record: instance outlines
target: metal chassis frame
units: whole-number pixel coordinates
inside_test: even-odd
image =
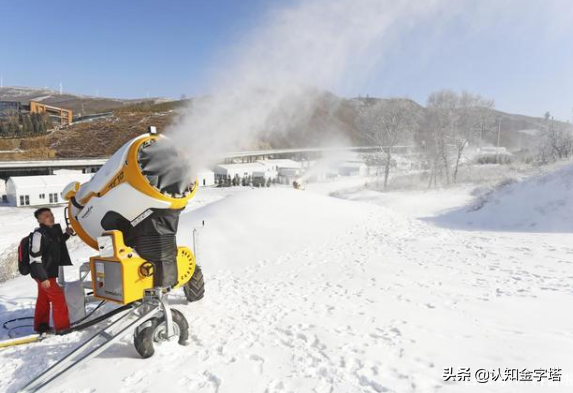
[[[56,363],[22,387],[18,392],[41,392],[50,384],[75,367],[83,364],[104,351],[131,331],[137,332],[137,328],[158,315],[162,315],[165,319],[167,340],[173,338],[175,334],[171,310],[168,303],[167,297],[162,288],[153,288],[145,291],[143,300],[132,303],[134,308],[127,310],[117,319],[94,335]],[[92,282],[86,280],[91,270],[87,261],[80,265],[79,274],[79,279],[84,289],[92,290]],[[196,259],[197,255],[198,228],[193,229],[193,251]],[[63,286],[66,282],[63,267],[60,267],[58,283]],[[100,301],[94,296],[84,294],[85,303]]]
[[[172,314],[167,301],[167,296],[164,296],[162,288],[155,288],[147,290],[142,301],[134,303],[135,307],[131,310],[127,310],[124,314],[114,321],[108,326],[101,330],[52,366],[31,381],[19,390],[21,392],[40,392],[49,384],[54,381],[73,368],[86,362],[104,351],[113,344],[129,333],[132,329],[158,315],[162,314],[166,321],[167,335],[169,339],[175,335],[173,325]]]

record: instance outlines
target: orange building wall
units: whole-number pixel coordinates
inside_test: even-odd
[[[70,110],[47,105],[34,101],[30,101],[30,113],[47,113],[59,115],[60,119],[60,125],[67,125],[72,123],[73,117],[73,112]]]

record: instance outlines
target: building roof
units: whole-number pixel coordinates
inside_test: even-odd
[[[278,171],[281,175],[288,174],[295,174],[302,173],[305,171],[301,168],[291,168],[286,167],[282,168],[279,168]]]
[[[289,159],[270,159],[266,160],[258,160],[257,162],[267,166],[275,166],[279,168],[300,168],[302,165],[302,163]]]
[[[87,158],[83,159],[65,159],[43,160],[15,161],[0,161],[0,169],[26,168],[39,167],[54,167],[58,168],[75,167],[81,168],[87,166],[100,166],[107,162],[108,158]]]
[[[217,169],[223,169],[229,171],[238,171],[243,170],[248,172],[249,171],[258,171],[265,170],[266,168],[267,167],[259,162],[255,162],[253,163],[249,163],[227,164],[216,165],[215,171],[217,171]]]
[[[50,175],[28,176],[17,176],[11,177],[7,180],[13,183],[16,188],[34,188],[57,187],[63,188],[71,182],[76,181],[83,183],[90,180],[93,174],[66,174],[64,175]]]

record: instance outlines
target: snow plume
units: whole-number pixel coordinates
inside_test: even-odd
[[[283,8],[271,10],[259,27],[253,30],[235,50],[221,73],[213,77],[210,86],[211,96],[195,100],[186,112],[166,133],[188,152],[195,167],[203,167],[218,161],[222,154],[255,146],[257,141],[283,139],[287,131],[306,129],[319,100],[325,96],[324,89],[343,89],[365,75],[380,59],[385,50],[401,33],[423,19],[433,16],[444,2],[439,0],[420,1],[416,0],[300,0]]]
[[[344,162],[350,162],[358,160],[360,157],[355,153],[337,150],[325,150],[318,161],[311,165],[298,180],[304,183],[311,181],[315,181],[315,179],[333,172],[337,172],[340,164]]]

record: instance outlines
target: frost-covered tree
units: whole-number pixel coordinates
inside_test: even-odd
[[[465,91],[460,94],[450,90],[442,90],[432,93],[428,98],[426,116],[424,123],[425,133],[423,140],[424,144],[423,149],[430,167],[430,177],[429,186],[437,185],[437,180],[440,175],[444,176],[445,183],[456,182],[460,163],[466,148],[472,141],[477,141],[480,146],[484,136],[491,131],[495,123],[494,101]]]
[[[567,125],[556,123],[554,119],[552,118],[547,121],[547,127],[541,143],[539,154],[540,161],[543,163],[569,158],[573,155],[573,130]]]
[[[429,187],[437,185],[437,181],[439,174],[443,173],[446,184],[450,184],[450,172],[451,160],[449,148],[455,134],[454,129],[456,118],[456,109],[459,104],[459,98],[457,94],[450,90],[442,90],[431,94],[428,98],[425,123],[428,138],[425,139],[425,149],[430,165],[430,176]]]
[[[482,147],[484,137],[491,133],[495,128],[497,119],[494,111],[495,105],[494,100],[483,98],[482,96],[463,91],[459,97],[457,115],[454,120],[455,122],[453,141],[456,153],[454,164],[453,181],[456,182],[460,163],[464,149],[473,141],[477,141],[477,146]]]
[[[416,125],[415,117],[416,113],[414,105],[411,101],[403,99],[391,99],[389,100],[366,100],[358,117],[358,127],[368,141],[379,148],[378,156],[373,158],[373,162],[381,163],[384,169],[383,174],[383,185],[386,189],[393,160],[393,155],[395,147],[401,143],[407,143],[411,139],[413,130]]]

